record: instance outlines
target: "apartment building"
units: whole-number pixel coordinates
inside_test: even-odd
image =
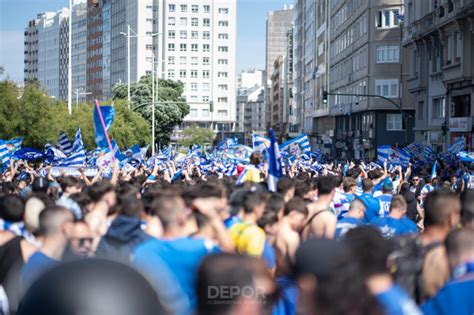
[[[253,133],[261,134],[262,136],[266,134],[264,94],[264,88],[262,84],[258,86],[254,86],[246,89],[239,89],[237,93],[236,131],[245,133],[248,136]]]
[[[42,19],[42,14],[38,14],[36,18],[28,22],[28,26],[25,28],[24,35],[25,36],[24,43],[25,46],[24,51],[24,81],[27,82],[36,79],[38,74],[38,41],[39,25]]]
[[[415,132],[416,140],[429,144],[436,150],[440,151],[444,150],[458,137],[465,137],[468,150],[472,150],[473,146],[474,86],[474,65],[472,61],[474,54],[474,2],[467,0],[423,1],[406,0],[406,6],[403,45],[408,51],[408,59],[409,67],[407,85],[408,90],[415,98],[416,111]]]
[[[409,70],[407,53],[401,49],[402,30],[400,24],[404,10],[403,1],[395,0],[330,0],[330,28],[331,32],[329,54],[330,64],[329,93],[377,95],[385,98],[375,97],[334,95],[329,98],[329,114],[335,117],[334,145],[336,154],[341,157],[364,158],[374,158],[376,154],[376,146],[385,144],[404,145],[414,141],[414,98],[406,89],[406,74]]]

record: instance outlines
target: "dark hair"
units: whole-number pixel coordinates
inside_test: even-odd
[[[32,191],[35,192],[39,192],[46,193],[48,189],[48,180],[44,177],[39,177],[35,178],[32,184]]]
[[[80,182],[78,178],[71,176],[66,176],[60,179],[60,185],[63,192],[65,192],[68,187],[76,187],[80,186]]]
[[[465,189],[461,195],[462,211],[461,213],[463,225],[467,224],[474,220],[474,189]]]
[[[120,208],[120,214],[130,217],[135,217],[139,218],[144,211],[143,201],[135,196],[130,195],[126,198],[121,199]]]
[[[410,187],[409,183],[405,182],[400,186],[400,194],[403,194],[409,191],[410,191]]]
[[[217,198],[221,198],[225,196],[224,189],[223,187],[216,184],[202,184],[200,185],[196,185],[186,192],[186,196],[187,194],[191,199],[202,198],[210,198],[214,197]]]
[[[4,220],[12,222],[18,222],[22,221],[25,208],[25,204],[21,198],[16,195],[8,195],[0,199],[0,218],[4,219]]]
[[[440,226],[444,225],[447,221],[452,209],[449,208],[447,203],[449,200],[458,199],[457,195],[453,192],[448,190],[441,189],[437,189],[427,194],[427,195],[424,201],[424,209],[425,213],[424,224],[426,228],[434,225],[436,226]]]
[[[272,211],[265,210],[262,216],[262,217],[257,220],[257,224],[260,228],[265,229],[263,228],[267,225],[272,225],[278,222],[278,215],[276,212]]]
[[[283,195],[287,193],[287,191],[295,187],[294,181],[287,177],[282,177],[284,178],[279,179],[277,185],[277,191]]]
[[[446,250],[448,256],[459,256],[467,253],[474,252],[473,242],[474,238],[474,230],[465,228],[451,231],[448,235],[445,241]]]
[[[103,196],[108,193],[112,191],[114,191],[114,186],[107,181],[102,181],[96,183],[89,187],[87,191],[90,197],[93,202],[97,202],[100,201]]]
[[[350,177],[345,177],[343,181],[343,188],[344,192],[349,192],[352,187],[357,186],[357,182],[354,178]]]
[[[298,197],[295,197],[287,202],[285,206],[284,213],[285,216],[289,214],[293,211],[296,211],[306,216],[308,214],[308,210],[305,202],[302,198]]]
[[[362,188],[364,192],[366,192],[372,190],[372,189],[374,185],[373,186],[373,181],[371,179],[367,178],[365,178],[364,180],[363,178],[362,184]]]
[[[277,213],[276,214],[283,209],[284,209],[285,205],[285,203],[284,199],[281,195],[274,193],[273,193],[267,201],[266,206],[266,211],[269,211]]]
[[[252,213],[256,207],[257,207],[263,203],[263,201],[259,193],[253,192],[249,192],[244,196],[243,201],[243,208],[245,213]]]
[[[348,246],[351,251],[353,259],[358,265],[361,275],[365,278],[369,277],[373,275],[387,273],[387,260],[391,251],[391,247],[387,240],[385,240],[377,229],[367,226],[362,226],[349,230],[345,235],[344,241]]]
[[[258,165],[261,163],[262,163],[263,157],[261,153],[259,152],[253,152],[250,156],[250,164],[257,166]]]
[[[336,187],[336,182],[333,176],[321,176],[323,177],[319,177],[317,183],[318,195],[327,195],[331,193]]]

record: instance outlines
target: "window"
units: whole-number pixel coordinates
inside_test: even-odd
[[[182,26],[186,27],[187,25],[187,18],[180,18],[180,26]]]
[[[197,65],[198,63],[198,57],[191,57],[191,65]]]
[[[218,24],[218,26],[224,27],[228,27],[228,21],[219,21]]]
[[[210,6],[208,5],[204,5],[203,8],[205,13],[209,13],[210,11]]]
[[[203,78],[209,78],[209,71],[205,70],[204,72],[203,70]]]
[[[198,32],[196,31],[192,31],[191,34],[191,39],[198,39]]]
[[[168,51],[175,51],[175,44],[170,43],[169,45],[168,43]]]
[[[173,17],[168,17],[168,25],[170,26],[174,26],[175,24],[175,18]]]
[[[209,102],[209,96],[203,96],[202,99],[202,101],[206,103]]]
[[[455,55],[455,59],[458,63],[461,59],[462,53],[462,45],[461,34],[460,32],[456,32],[455,34],[456,46],[455,44],[456,48],[455,46],[456,51]]]
[[[153,45],[148,44],[147,46],[146,44],[146,50],[153,50]]]
[[[399,90],[398,87],[399,83],[397,79],[392,79],[390,80],[375,80],[375,82],[376,94],[379,95],[390,98],[398,98],[399,92],[398,94]]]
[[[172,69],[168,69],[168,78],[174,78],[175,76],[175,71]]]
[[[191,9],[192,13],[198,13],[199,11],[199,6],[197,5],[192,5]]]
[[[451,34],[447,36],[447,53],[446,64],[451,64],[452,60],[453,50],[453,46],[452,41],[453,37]]]
[[[149,23],[153,24],[154,22],[154,20],[152,19],[146,19],[146,22]]]
[[[209,52],[210,50],[210,45],[208,44],[204,44],[203,47],[203,51],[205,52]]]
[[[208,27],[210,26],[210,19],[208,18],[204,18],[203,21],[203,26]]]
[[[229,13],[229,9],[227,8],[219,8],[218,12],[220,13],[218,14],[227,14]]]
[[[227,78],[228,77],[228,73],[226,72],[218,72],[218,77],[223,77]]]
[[[432,110],[432,118],[435,119],[444,119],[445,117],[445,99],[443,98],[436,98],[438,99],[433,99]]]
[[[203,65],[209,65],[210,63],[210,58],[208,57],[203,57]]]
[[[192,18],[191,22],[191,26],[197,27],[198,25],[198,18]]]
[[[219,39],[228,39],[228,34],[224,33],[219,33],[218,36]]]
[[[219,97],[218,99],[218,103],[227,103],[228,101],[227,97]]]
[[[228,60],[226,59],[218,59],[218,64],[225,65],[229,64],[228,63]]]
[[[197,96],[195,95],[191,95],[190,97],[190,101],[194,103],[198,102],[197,101]]]
[[[209,117],[209,109],[202,109],[202,117]]]
[[[173,56],[169,56],[168,59],[168,65],[174,65],[175,63],[175,57]]]
[[[197,78],[198,74],[197,75],[198,71],[196,70],[191,70],[191,78]]]
[[[219,84],[221,85],[218,85],[218,89],[222,91],[227,91],[228,89],[228,85],[226,85],[222,84],[223,85]]]
[[[395,63],[399,62],[399,45],[379,45],[381,46],[376,46],[376,62],[379,63]]]
[[[187,12],[187,5],[182,4],[181,7],[181,12]]]
[[[386,125],[387,131],[396,131],[403,130],[403,119],[401,114],[387,114],[387,127]]]
[[[218,49],[219,52],[228,52],[228,47],[226,46],[219,46]]]
[[[223,117],[227,116],[227,110],[218,110],[217,114],[219,115],[217,116]]]
[[[205,40],[209,40],[210,38],[210,32],[206,31],[204,31],[203,34],[203,39]]]
[[[398,27],[399,24],[397,16],[399,11],[400,10],[397,9],[393,10],[386,10],[378,11],[376,14],[376,27],[379,28],[391,28]]]
[[[202,88],[204,92],[208,92],[209,90],[209,83],[203,83]]]
[[[187,39],[187,31],[180,31],[180,39]]]
[[[169,4],[168,7],[169,12],[175,12],[175,5],[173,4]]]
[[[197,83],[191,83],[191,92],[196,92],[197,90]]]
[[[197,117],[197,109],[190,109],[190,116],[193,117]]]
[[[180,65],[185,65],[187,63],[186,56],[181,56],[180,59]]]
[[[175,31],[173,30],[169,30],[168,33],[168,38],[170,39],[174,39],[175,37]]]
[[[186,78],[186,70],[180,70],[180,78]]]
[[[180,44],[180,51],[184,52],[187,51],[187,45],[185,44]]]

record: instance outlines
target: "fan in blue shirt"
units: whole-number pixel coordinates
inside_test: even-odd
[[[393,190],[393,182],[388,177],[383,183],[382,190],[382,194],[376,197],[380,202],[381,208],[379,214],[380,217],[385,217],[389,214],[390,206],[393,196],[392,192]]]
[[[357,199],[352,201],[350,205],[349,210],[346,217],[339,220],[336,225],[335,238],[337,239],[342,237],[350,230],[364,224],[362,220],[365,214],[366,208],[362,201]]]
[[[364,203],[365,207],[366,205],[366,210],[365,215],[363,221],[365,223],[369,223],[374,219],[378,217],[381,209],[380,201],[372,196],[373,183],[371,179],[365,178],[362,183],[364,193],[356,198],[360,200]]]
[[[418,234],[418,229],[415,223],[411,220],[406,217],[407,205],[404,197],[400,195],[397,195],[393,197],[390,207],[390,211],[388,217],[378,218],[369,223],[380,230],[384,238],[391,238],[391,237],[409,234]]]
[[[422,307],[425,315],[446,315],[450,314],[463,315],[470,315],[474,314],[474,301],[473,297],[474,289],[474,247],[472,243],[474,239],[474,230],[466,229],[452,231],[448,236],[445,243],[448,259],[451,266],[457,266],[452,269],[452,279],[431,299]]]

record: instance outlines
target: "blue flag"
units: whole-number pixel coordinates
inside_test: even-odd
[[[291,140],[287,141],[280,145],[280,151],[285,151],[286,152],[291,156],[300,156],[301,154],[305,154],[310,155],[311,153],[311,148],[309,140],[307,134],[303,134]]]
[[[26,160],[28,161],[41,159],[45,157],[45,155],[42,151],[32,148],[23,148],[21,149],[16,151],[12,156],[16,159]]]
[[[96,143],[98,147],[104,148],[108,146],[106,134],[112,125],[113,121],[114,121],[115,111],[113,106],[99,106],[106,128],[106,130],[104,130],[101,122],[99,114],[96,107],[94,107],[94,119],[95,137]]]
[[[19,150],[21,147],[22,142],[22,138],[15,138],[17,139],[9,140],[0,140],[0,161],[4,165],[4,169],[5,167],[9,161],[15,151]]]
[[[277,185],[278,179],[283,176],[282,171],[281,157],[279,148],[277,143],[275,137],[273,129],[270,129],[270,136],[269,159],[269,167],[268,186],[268,190],[273,192],[277,192]]]
[[[438,164],[437,160],[436,160],[433,165],[432,167],[431,178],[432,179],[436,178],[437,176],[437,162]]]

